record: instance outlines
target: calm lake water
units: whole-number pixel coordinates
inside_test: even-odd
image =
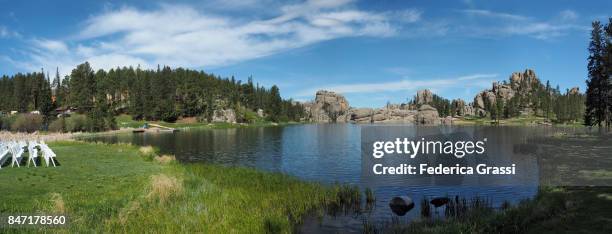
[[[189,130],[172,133],[156,133],[98,136],[87,140],[110,142],[127,142],[138,145],[151,145],[159,147],[163,154],[174,154],[181,162],[194,163],[201,162],[252,167],[263,170],[286,173],[306,180],[327,183],[337,182],[365,186],[362,181],[361,130],[365,125],[343,124],[306,124],[278,127]],[[341,229],[345,231],[358,231],[362,226],[362,220],[366,218],[374,222],[386,222],[394,218],[408,221],[419,218],[419,202],[423,197],[456,196],[468,198],[476,196],[490,200],[494,207],[505,201],[516,203],[523,199],[531,198],[537,193],[538,181],[538,166],[530,163],[533,158],[526,153],[520,153],[515,149],[522,144],[527,144],[535,137],[549,135],[556,129],[548,127],[469,127],[468,131],[471,137],[487,136],[495,157],[502,161],[521,162],[522,176],[512,177],[509,182],[507,177],[492,181],[464,178],[460,180],[449,178],[450,182],[439,178],[417,183],[406,182],[396,186],[367,184],[376,192],[376,203],[373,210],[358,215],[354,214],[324,219],[316,225],[317,231],[332,231]],[[404,216],[398,217],[389,209],[388,203],[391,198],[400,195],[408,195],[414,199],[416,207]],[[464,133],[466,128],[456,127],[434,127],[439,134],[451,134],[461,129]],[[421,133],[416,126],[413,136],[419,137]],[[431,134],[431,129],[426,133]],[[442,216],[443,210],[439,209]]]

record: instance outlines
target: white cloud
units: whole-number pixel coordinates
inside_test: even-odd
[[[489,10],[475,9],[469,9],[465,10],[461,10],[468,15],[475,16],[481,16],[495,18],[510,20],[527,20],[530,18],[525,16],[514,14],[504,13],[498,12],[494,12]]]
[[[203,13],[189,6],[160,5],[156,10],[144,10],[128,7],[105,11],[86,20],[82,29],[71,43],[45,39],[33,40],[33,67],[46,66],[58,63],[57,55],[61,53],[64,57],[58,59],[67,64],[89,61],[93,67],[107,69],[113,64],[152,66],[157,64],[188,67],[202,67],[221,66],[269,55],[331,39],[360,36],[383,37],[395,35],[396,29],[391,22],[388,12],[373,12],[356,9],[349,0],[324,1],[316,0],[279,7],[278,15],[262,19],[246,21],[238,17],[222,16]],[[414,21],[419,16],[412,16]]]
[[[409,23],[413,23],[421,20],[422,11],[415,9],[406,9],[404,10],[395,12],[395,13],[394,17],[399,20],[403,22]]]
[[[329,90],[345,94],[354,93],[375,93],[401,91],[415,91],[421,89],[430,89],[434,88],[441,89],[461,86],[462,88],[473,87],[477,87],[482,88],[490,86],[492,81],[499,75],[495,74],[472,74],[474,75],[461,76],[453,78],[441,79],[402,80],[389,82],[366,83],[348,84],[339,84],[306,89],[297,94],[298,97],[307,97],[322,89]],[[466,83],[465,80],[470,80],[473,82]]]
[[[512,14],[479,9],[461,10],[465,14],[472,17],[478,17],[489,18],[488,25],[478,24],[458,27],[459,31],[466,35],[490,37],[505,36],[526,36],[544,40],[565,35],[573,31],[577,31],[588,30],[588,27],[582,26],[573,22],[579,17],[574,11],[568,10],[560,11],[558,19],[547,20],[538,20],[534,18],[517,14]]]
[[[43,49],[49,52],[56,53],[64,53],[68,52],[68,47],[65,43],[61,41],[51,40],[41,39],[43,40],[35,39],[33,42],[35,46],[41,49]]]

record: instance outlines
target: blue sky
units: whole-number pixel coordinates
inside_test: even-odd
[[[238,0],[198,1],[0,1],[0,74],[58,69],[65,75],[80,62],[89,61],[96,68],[108,69],[120,65],[155,67],[159,64],[192,68],[245,80],[250,76],[262,85],[278,84],[283,97],[304,101],[312,99],[316,90],[326,89],[344,93],[353,107],[381,106],[388,102],[404,102],[419,89],[428,88],[447,98],[463,98],[471,102],[475,93],[491,86],[491,81],[507,79],[512,72],[532,68],[542,80],[549,80],[563,89],[577,86],[584,90],[590,22],[596,19],[606,21],[611,15],[612,1],[353,1],[349,0],[307,1]]]

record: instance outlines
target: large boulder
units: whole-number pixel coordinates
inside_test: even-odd
[[[422,105],[419,109],[417,115],[416,113],[415,123],[419,125],[435,125],[439,124],[440,120],[439,118],[438,111],[433,107],[429,105]]]
[[[351,109],[350,112],[350,116],[351,114],[350,120],[359,123],[369,123],[373,122],[372,115],[373,117],[375,109],[369,108],[358,108],[356,109]]]
[[[486,91],[485,91],[478,93],[474,98],[474,99],[473,103],[475,108],[477,108],[484,109],[485,107],[484,100],[483,96]]]
[[[441,121],[443,125],[452,125],[454,122],[454,118],[450,116],[448,116],[444,118],[441,118]]]
[[[234,110],[232,109],[218,109],[213,111],[212,122],[219,123],[236,123],[236,115]]]
[[[385,107],[372,109],[373,108],[363,108],[351,109],[349,112],[351,116],[350,120],[357,123],[410,123],[410,124],[414,123],[414,117],[418,111],[406,109],[407,105],[390,104]]]

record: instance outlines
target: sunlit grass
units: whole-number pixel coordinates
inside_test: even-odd
[[[130,145],[111,145],[96,143],[70,142],[51,143],[62,165],[55,168],[38,167],[4,168],[0,171],[0,189],[3,201],[0,205],[0,212],[5,214],[18,213],[67,214],[71,223],[66,232],[141,232],[145,231],[178,233],[187,232],[222,233],[232,232],[249,233],[278,232],[291,232],[304,216],[329,204],[337,204],[343,201],[358,202],[360,193],[350,186],[329,187],[314,183],[304,182],[293,177],[277,173],[261,172],[253,169],[200,164],[185,165],[176,163],[167,163],[175,160],[173,156],[153,156],[154,160],[144,160],[150,155],[157,153],[153,147],[138,147]],[[28,232],[42,231],[35,229],[9,229],[8,231]]]

